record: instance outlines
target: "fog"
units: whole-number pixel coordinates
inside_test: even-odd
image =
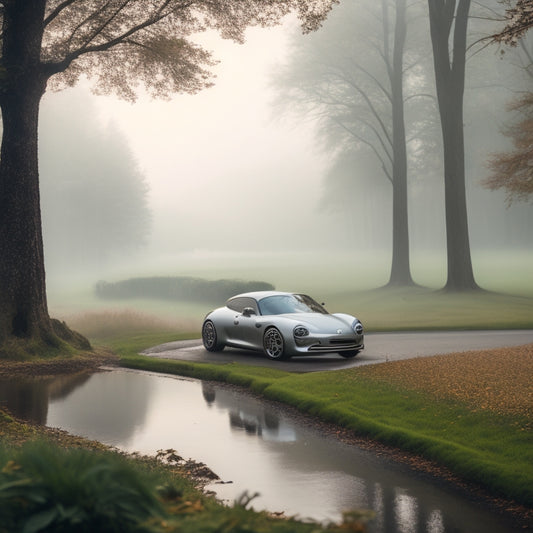
[[[351,177],[331,170],[338,150],[321,142],[318,121],[312,116],[304,118],[273,105],[279,95],[276,77],[288,59],[295,39],[308,39],[314,36],[295,37],[296,22],[289,20],[282,28],[249,30],[245,45],[238,45],[210,35],[202,39],[220,62],[215,68],[215,86],[196,95],[176,95],[168,101],[156,101],[144,96],[140,88],[137,103],[124,102],[112,96],[92,95],[89,82],[59,93],[47,92],[42,105],[40,134],[43,210],[47,280],[52,308],[62,301],[59,295],[70,287],[90,291],[96,281],[138,276],[187,275],[215,279],[220,277],[270,281],[279,289],[329,292],[377,287],[386,283],[390,274],[391,242],[391,186],[379,176],[370,154],[359,153],[350,163]],[[516,68],[516,83],[509,78],[510,64],[499,73],[497,50],[486,50],[481,53],[495,61],[494,91],[479,100],[476,79],[469,78],[466,100],[467,173],[470,234],[475,273],[490,285],[490,276],[508,267],[509,275],[531,289],[533,208],[528,203],[517,203],[507,208],[504,193],[485,190],[479,182],[487,175],[486,161],[490,153],[507,148],[510,142],[500,133],[508,117],[504,107],[524,81]],[[428,154],[433,173],[411,172],[409,188],[411,254],[413,277],[419,284],[438,287],[445,283],[446,269],[442,163],[435,154]],[[100,209],[109,180],[108,176],[129,175],[135,183],[133,196],[113,197],[109,200],[118,213],[126,202],[131,208],[121,222],[106,218]],[[85,171],[89,186],[69,199],[68,192]],[[109,242],[107,249],[93,252],[92,241]],[[61,173],[67,200],[55,190]],[[104,182],[91,198],[86,190],[95,190],[100,181]],[[491,85],[484,71],[483,86]]]

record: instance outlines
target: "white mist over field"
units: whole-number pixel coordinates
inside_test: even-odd
[[[140,276],[185,276],[268,281],[279,288],[327,295],[378,287],[387,283],[390,274],[391,248],[391,187],[377,172],[369,157],[356,158],[351,182],[326,180],[337,150],[319,143],[317,121],[274,111],[276,75],[289,56],[297,25],[292,19],[280,28],[249,30],[244,46],[209,36],[202,39],[218,60],[214,86],[196,95],[176,95],[168,101],[155,101],[141,94],[134,104],[113,97],[91,95],[88,82],[61,93],[47,93],[42,106],[41,137],[41,174],[52,183],[62,167],[64,193],[81,175],[80,169],[87,168],[89,188],[71,194],[68,208],[53,201],[57,194],[44,192],[45,250],[51,311],[81,310],[94,304],[91,294],[97,280],[112,281]],[[533,211],[527,203],[506,208],[504,195],[481,188],[487,153],[477,153],[467,167],[470,226],[473,263],[478,282],[491,289],[533,295],[533,231]],[[446,261],[442,178],[416,174],[409,190],[412,275],[417,284],[437,288],[446,281]],[[112,177],[135,175],[137,196],[110,196],[111,213],[123,213],[125,203],[130,209],[119,222],[101,208]],[[69,216],[94,229],[90,236],[79,238],[80,230],[62,219],[64,209],[73,211]],[[499,133],[501,123],[494,123],[492,135],[487,135],[487,152],[506,143]],[[486,124],[471,119],[466,125],[469,140],[485,133]],[[111,249],[100,249],[94,243],[107,240]],[[440,161],[434,161],[435,175],[440,176]],[[105,176],[96,163],[111,169]],[[60,219],[46,224],[52,213]],[[55,148],[46,139],[56,139]],[[43,156],[43,146],[51,152]]]

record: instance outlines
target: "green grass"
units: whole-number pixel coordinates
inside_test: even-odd
[[[421,287],[381,289],[352,293],[348,292],[335,294],[326,302],[330,311],[346,312],[358,316],[367,330],[376,331],[409,330],[433,330],[502,329],[533,329],[533,297],[525,297],[485,291],[468,293],[448,293]]]
[[[50,531],[119,531],[121,526],[126,531],[152,531],[141,524],[164,519],[163,503],[157,496],[157,481],[148,478],[147,472],[140,468],[134,469],[126,459],[116,454],[74,449],[66,451],[43,442],[29,442],[20,450],[0,448],[0,462],[3,466],[0,475],[0,513],[2,520],[0,531],[22,531],[26,533],[36,533],[43,530]]]
[[[348,370],[302,374],[292,374],[273,368],[254,367],[238,364],[204,364],[152,358],[137,355],[140,349],[148,347],[139,337],[136,342],[124,344],[119,340],[114,345],[123,366],[236,384],[245,387],[269,399],[280,401],[308,413],[352,430],[356,433],[422,456],[446,467],[465,480],[483,486],[494,495],[504,497],[529,506],[533,504],[533,440],[523,418],[497,414],[487,411],[473,409],[458,401],[441,401],[428,394],[373,379],[362,367]]]

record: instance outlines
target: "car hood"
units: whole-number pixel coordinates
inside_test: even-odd
[[[336,334],[341,330],[340,334],[349,334],[353,333],[350,322],[332,314],[308,313],[293,313],[289,314],[276,315],[282,317],[294,323],[294,326],[299,325],[307,327],[310,331],[324,333]]]

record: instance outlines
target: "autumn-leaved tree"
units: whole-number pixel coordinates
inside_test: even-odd
[[[519,114],[520,118],[518,122],[507,128],[504,132],[512,141],[513,147],[512,151],[495,154],[491,159],[489,165],[492,173],[484,182],[485,186],[491,189],[502,189],[506,191],[509,204],[516,200],[525,201],[533,197],[533,93],[529,93],[512,103],[509,108]]]
[[[533,2],[530,0],[517,0],[513,2],[512,0],[502,0],[501,3],[507,6],[505,17],[506,24],[502,31],[493,36],[494,41],[511,45],[516,45],[520,39],[527,31],[533,27]]]
[[[533,92],[529,92],[514,100],[509,106],[509,110],[519,117],[515,123],[504,130],[504,134],[512,140],[512,151],[493,154],[489,162],[489,167],[493,173],[482,183],[491,190],[502,189],[506,191],[508,204],[516,200],[521,201],[526,201],[533,196]],[[503,3],[508,5],[506,12],[506,25],[502,31],[492,37],[494,41],[512,46],[520,45],[530,63],[523,66],[523,71],[533,80],[533,57],[524,37],[527,31],[533,27],[533,2],[529,0],[518,0],[514,5],[507,0]]]
[[[62,87],[74,85],[83,74],[95,81],[96,90],[105,93],[113,92],[127,99],[134,100],[138,88],[143,87],[153,96],[164,97],[177,92],[195,93],[212,83],[209,68],[214,62],[210,53],[193,42],[194,36],[203,31],[214,30],[223,37],[243,42],[245,28],[253,25],[270,26],[280,22],[286,14],[296,10],[306,31],[315,28],[327,14],[334,0],[1,0],[0,5],[0,107],[3,125],[0,167],[0,353],[5,355],[12,344],[22,342],[24,346],[61,345],[57,335],[70,337],[68,330],[49,318],[46,294],[39,194],[37,131],[40,101],[48,86]]]

